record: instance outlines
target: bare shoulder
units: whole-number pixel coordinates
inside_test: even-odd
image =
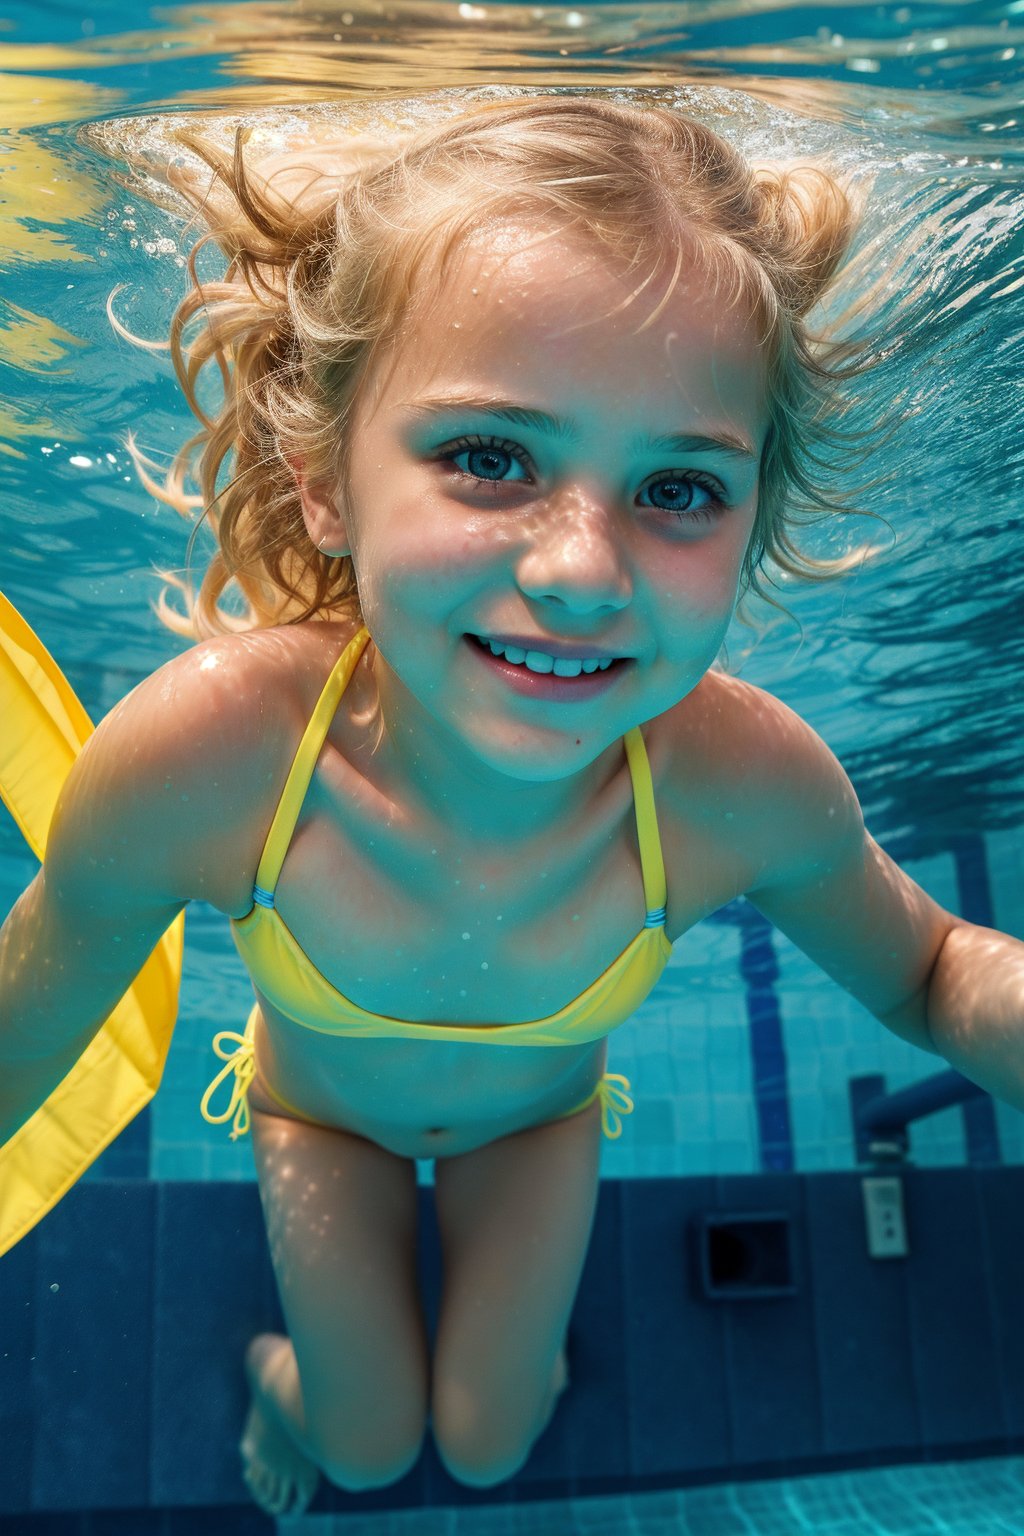
[[[146,835],[151,852],[164,863],[164,883],[184,899],[202,899],[232,914],[247,910],[254,836],[266,831],[289,763],[324,680],[352,628],[340,624],[312,623],[215,637],[202,641],[153,671],[108,713],[83,752],[80,770],[92,780],[91,796],[122,839]]]
[[[723,672],[709,672],[689,697],[668,714],[671,766],[666,783],[671,803],[687,822],[699,822],[726,848],[741,856],[744,889],[752,889],[788,868],[815,861],[835,842],[863,835],[863,821],[855,792],[839,761],[816,731],[794,710],[763,688]]]

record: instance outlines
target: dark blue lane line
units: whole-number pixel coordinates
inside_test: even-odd
[[[776,986],[779,974],[771,924],[747,902],[735,905],[740,934],[740,969],[744,983],[759,1139],[760,1167],[764,1172],[789,1172],[794,1170],[794,1152],[788,1096],[787,1065]]]
[[[995,927],[994,906],[987,860],[987,852],[983,836],[979,832],[955,838],[951,847],[956,869],[959,907],[959,915],[969,922],[988,927]]]
[[[959,915],[968,921],[987,927],[995,927],[994,906],[984,838],[979,832],[956,838],[951,847],[955,864],[958,894]],[[1003,1163],[994,1099],[990,1097],[973,1099],[961,1107],[968,1164],[988,1166]]]
[[[760,1167],[764,1171],[791,1171],[794,1167],[794,1151],[788,1097],[787,1065],[776,985],[779,973],[774,948],[772,925],[747,902],[736,901],[714,915],[713,920],[738,926],[741,944],[740,969],[744,984],[759,1136]],[[972,833],[954,840],[950,847],[956,869],[959,913],[967,920],[990,928],[996,925],[984,836]],[[980,1097],[961,1106],[968,1164],[978,1166],[992,1166],[1003,1162],[994,1100]],[[899,849],[904,859],[913,857],[912,847]]]

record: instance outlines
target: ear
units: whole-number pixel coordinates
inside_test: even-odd
[[[343,514],[338,507],[336,499],[336,488],[327,483],[313,484],[306,477],[304,460],[292,458],[287,461],[295,479],[306,529],[312,543],[325,557],[334,558],[351,554],[348,533]]]

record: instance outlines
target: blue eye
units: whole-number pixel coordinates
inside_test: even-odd
[[[491,486],[497,490],[506,485],[522,485],[524,480],[510,481],[504,478],[511,466],[507,461],[512,460],[527,468],[530,459],[518,444],[493,437],[474,435],[464,437],[444,447],[436,456],[436,462],[453,464],[453,473],[461,479],[474,482],[474,486]],[[644,492],[654,492],[660,487],[668,487],[667,505],[655,505],[654,509],[683,522],[710,521],[727,506],[720,484],[710,476],[693,471],[686,473],[675,472],[658,475],[644,487]],[[461,469],[455,461],[461,458],[467,458],[467,469]]]
[[[656,508],[682,519],[695,520],[709,517],[726,506],[723,500],[716,492],[717,488],[713,481],[692,474],[660,476],[643,488],[650,492],[667,487],[671,494],[669,504]]]
[[[463,438],[445,448],[440,457],[440,462],[452,462],[463,457],[475,460],[482,473],[474,469],[462,470],[456,466],[456,473],[462,477],[486,484],[499,485],[506,482],[502,478],[508,467],[502,467],[501,460],[510,458],[518,462],[525,468],[528,461],[524,452],[515,444],[492,438],[475,436]]]

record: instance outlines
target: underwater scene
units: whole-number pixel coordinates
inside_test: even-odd
[[[328,143],[395,145],[476,109],[577,98],[685,116],[760,167],[826,165],[857,205],[856,227],[835,278],[809,312],[813,325],[866,363],[833,397],[845,453],[822,453],[798,543],[811,559],[843,568],[823,581],[769,562],[713,649],[715,673],[765,691],[808,723],[849,776],[873,839],[938,906],[968,923],[1024,940],[1024,134],[1024,0],[814,5],[762,0],[649,0],[642,4],[435,3],[431,0],[125,6],[15,1],[0,14],[0,571],[15,666],[0,692],[0,922],[35,879],[53,793],[36,804],[25,723],[58,668],[62,777],[89,731],[194,641],[159,620],[160,598],[181,615],[219,546],[198,485],[159,494],[222,384],[204,375],[191,412],[167,341],[203,225],[196,190],[216,157],[300,154]],[[244,1476],[248,1340],[281,1332],[290,1303],[271,1265],[282,1232],[273,1225],[220,1032],[243,1054],[254,986],[216,893],[231,883],[210,873],[210,900],[194,899],[132,1005],[173,1035],[146,1065],[149,1089],[71,1172],[40,1174],[39,1210],[0,1246],[0,1532],[137,1535],[272,1530],[335,1536],[552,1536],[604,1532],[625,1536],[1002,1536],[1024,1532],[1024,1113],[1024,1073],[1002,1098],[880,1020],[744,897],[708,901],[609,1044],[608,1071],[628,1080],[627,1102],[605,1093],[595,1223],[565,1344],[568,1384],[524,1463],[475,1485],[432,1442],[389,1479],[322,1479],[303,1507],[301,1468]],[[406,1165],[426,1328],[435,1334],[448,1249],[433,1212],[443,1158],[411,1144],[393,1159]],[[223,631],[244,630],[253,591],[225,582]],[[231,233],[196,257],[195,281],[221,282]],[[37,1153],[1,1173],[22,1195],[36,1177]],[[244,744],[222,743],[217,761],[245,785]],[[764,751],[746,781],[752,802],[775,777]],[[660,813],[670,912],[674,847]],[[393,1277],[369,1266],[369,1291],[387,1294]]]

